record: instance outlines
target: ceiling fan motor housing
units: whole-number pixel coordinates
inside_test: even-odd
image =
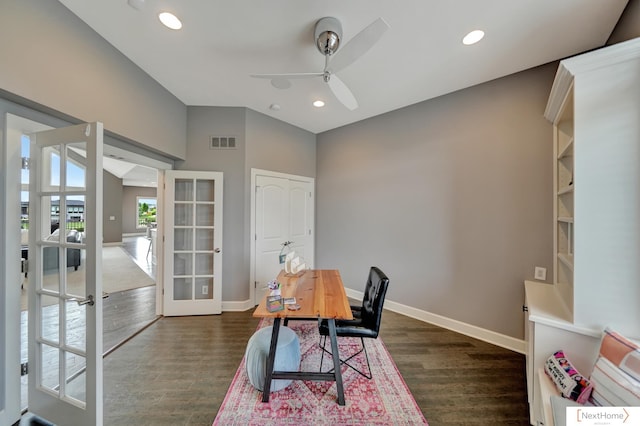
[[[316,45],[320,52],[324,55],[331,55],[335,53],[339,46],[340,40],[342,37],[342,27],[340,23],[336,18],[330,17],[323,17],[316,24],[314,34]]]

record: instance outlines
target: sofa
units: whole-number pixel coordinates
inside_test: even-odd
[[[46,271],[53,269],[57,269],[59,264],[59,247],[43,247],[43,270]],[[74,270],[77,270],[81,263],[81,248],[67,248],[67,267],[74,267]],[[67,230],[66,241],[74,243],[82,243],[82,234],[76,230]],[[48,239],[57,239],[57,237],[59,230],[55,230]]]

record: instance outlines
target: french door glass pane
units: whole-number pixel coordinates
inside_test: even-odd
[[[188,251],[193,250],[193,230],[190,228],[176,228],[174,234],[174,251]]]
[[[86,249],[73,247],[66,248],[67,282],[66,295],[80,299],[86,298],[86,270],[84,266],[86,261]]]
[[[66,321],[65,338],[67,346],[81,352],[85,352],[86,348],[86,328],[85,326],[87,317],[86,308],[87,305],[80,306],[75,300],[68,300],[65,302],[66,312]]]
[[[174,253],[174,275],[179,276],[192,275],[192,253]]]
[[[196,290],[196,294],[195,299],[213,299],[213,278],[200,278],[196,278],[195,286]]]
[[[62,250],[59,246],[46,246],[42,248],[42,288],[48,290],[59,292],[60,290],[60,276],[59,257]]]
[[[197,253],[195,256],[195,275],[213,275],[213,255],[209,253]]]
[[[215,187],[215,180],[196,180],[196,201],[215,201],[214,193]]]
[[[196,250],[201,251],[214,251],[213,243],[214,233],[213,229],[196,229]]]
[[[65,359],[66,361],[65,365],[66,369],[65,374],[65,394],[77,401],[82,403],[86,402],[86,358],[71,352],[65,352],[66,356]]]
[[[40,232],[39,239],[43,241],[52,242],[60,242],[60,232],[57,231],[60,221],[60,196],[58,195],[41,196],[41,205],[43,213],[49,211],[48,215],[43,214],[43,221]],[[35,224],[30,224],[29,229],[35,229]]]
[[[59,333],[60,315],[59,298],[44,295],[40,297],[41,304],[40,313],[41,311],[40,320],[41,336],[42,338],[55,344],[59,343],[60,339]]]
[[[45,344],[40,344],[40,355],[42,360],[41,364],[40,379],[39,385],[58,395],[60,381],[59,383],[59,349]]]
[[[176,179],[174,187],[175,187],[175,201],[193,201],[193,179]]]
[[[193,226],[193,204],[176,204],[174,208],[174,226]]]
[[[174,278],[174,300],[192,300],[192,278]]]
[[[41,191],[59,191],[61,182],[61,167],[60,158],[61,146],[57,145],[43,148],[42,153],[42,166],[43,170],[41,184]]]

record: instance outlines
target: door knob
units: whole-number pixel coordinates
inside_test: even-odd
[[[70,299],[77,302],[79,306],[86,305],[93,306],[95,303],[93,295],[88,295],[86,299],[82,300],[74,299]]]

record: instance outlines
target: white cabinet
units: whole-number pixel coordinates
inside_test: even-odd
[[[640,337],[640,37],[561,61],[544,115],[554,126],[554,188],[554,280],[553,284],[525,282],[527,312],[524,336],[528,344],[527,362],[528,395],[532,425],[544,424],[544,406],[549,401],[542,401],[540,370],[548,357],[557,350],[563,350],[582,374],[589,375],[596,357],[602,331],[607,325],[629,336]]]
[[[554,124],[554,283],[559,296],[567,308],[569,321],[579,326],[600,329],[606,324],[634,337],[640,335],[640,190],[640,39],[634,39],[561,61],[544,116]]]
[[[548,406],[545,414],[544,405],[550,402],[541,398],[541,394],[549,394],[541,391],[547,384],[539,380],[545,379],[544,374],[540,375],[546,360],[550,355],[559,350],[563,350],[572,363],[585,377],[590,375],[597,355],[601,333],[601,329],[590,329],[577,326],[567,319],[569,315],[553,284],[525,281],[525,303],[527,307],[525,330],[527,343],[526,369],[528,400],[530,407],[530,421],[532,425],[538,425],[547,424],[544,419],[548,416]]]

